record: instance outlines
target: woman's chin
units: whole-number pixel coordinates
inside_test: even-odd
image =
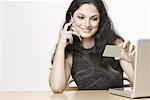
[[[79,35],[83,38],[89,38],[91,36],[83,35]]]
[[[90,33],[86,33],[82,34],[82,33],[79,35],[83,38],[90,38],[92,35]]]

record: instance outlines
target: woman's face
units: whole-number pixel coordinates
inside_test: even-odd
[[[74,13],[73,17],[74,25],[73,25],[75,29],[80,36],[84,38],[88,38],[94,35],[98,29],[100,20],[100,16],[99,12],[96,7],[92,4],[84,4],[80,6]]]

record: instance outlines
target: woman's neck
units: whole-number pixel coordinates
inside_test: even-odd
[[[95,44],[95,36],[88,38],[83,38],[82,40],[82,44],[83,48],[87,49],[92,48]]]

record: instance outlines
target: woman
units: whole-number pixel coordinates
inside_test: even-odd
[[[51,88],[53,92],[58,93],[63,92],[67,85],[70,76],[71,74],[79,89],[107,89],[111,87],[121,87],[123,84],[123,70],[127,75],[132,83],[133,81],[133,73],[132,58],[135,52],[134,46],[128,41],[124,41],[123,38],[116,34],[112,25],[112,23],[107,13],[104,3],[100,0],[73,0],[66,14],[66,20],[63,27],[62,31],[61,31],[56,49],[52,59],[52,68],[49,79],[49,83]],[[120,57],[112,58],[107,58],[102,56],[104,49],[107,44],[115,45],[119,45],[123,48]]]

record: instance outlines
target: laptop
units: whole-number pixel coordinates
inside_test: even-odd
[[[137,42],[137,50],[135,54],[134,69],[134,78],[133,87],[129,87],[117,88],[111,88],[109,89],[109,93],[118,95],[127,97],[132,98],[149,97],[150,97],[150,39],[139,39]]]

